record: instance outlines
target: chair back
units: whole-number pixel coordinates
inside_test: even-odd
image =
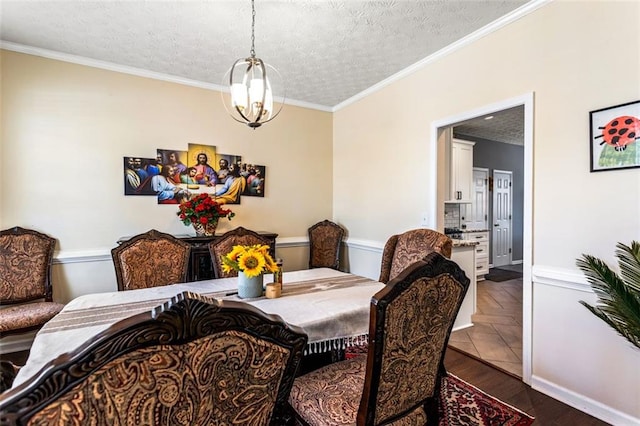
[[[239,227],[227,232],[218,238],[210,242],[208,246],[214,271],[214,277],[218,278],[237,277],[238,272],[233,270],[229,273],[225,273],[222,268],[222,264],[221,257],[229,253],[237,245],[249,246],[254,245],[270,245],[271,241],[267,238],[262,236],[255,232],[242,227]]]
[[[184,291],[150,312],[139,314],[118,322],[77,349],[47,364],[36,376],[4,394],[0,401],[1,423],[6,424],[77,424],[110,425],[116,424],[157,425],[279,425],[284,424],[286,401],[307,341],[307,335],[297,327],[288,325],[278,316],[265,314],[257,308],[240,302],[218,301]]]
[[[315,224],[308,229],[308,233],[310,246],[309,263],[309,268],[316,268],[325,267],[335,269],[339,268],[340,249],[342,241],[344,237],[345,231],[342,227],[335,223],[328,220],[324,220]]]
[[[153,287],[185,282],[187,278],[191,246],[169,234],[153,229],[145,233],[135,236],[112,249],[111,253],[115,268],[117,282],[119,291]]]
[[[414,262],[422,258],[429,253],[434,251],[441,254],[447,258],[451,258],[452,243],[451,239],[442,233],[429,229],[414,229],[398,235],[394,235],[390,237],[384,246],[381,265],[380,282],[387,283],[392,279],[399,275],[403,270]]]
[[[358,424],[384,424],[388,421],[400,418],[417,409],[425,409],[428,418],[437,418],[437,404],[441,379],[446,373],[444,366],[444,355],[453,325],[470,282],[458,265],[437,253],[433,252],[407,268],[372,298],[370,314],[369,349],[367,356],[366,374],[363,393],[358,413]]]
[[[43,299],[48,302],[52,302],[51,268],[56,240],[42,233],[32,230],[19,227],[8,229],[0,231],[0,304],[7,304],[22,303],[39,299]]]

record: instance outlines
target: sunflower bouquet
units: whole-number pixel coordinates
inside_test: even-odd
[[[238,245],[234,246],[231,252],[221,257],[222,263],[222,268],[225,273],[229,273],[233,270],[237,271],[241,271],[248,277],[254,277],[267,272],[274,272],[278,270],[278,267],[269,253],[269,245],[259,245],[246,246]]]

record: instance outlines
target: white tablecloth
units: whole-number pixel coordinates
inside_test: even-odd
[[[69,302],[60,313],[45,325],[36,335],[26,365],[22,367],[13,383],[15,387],[37,373],[45,365],[60,355],[75,349],[83,343],[119,320],[138,313],[148,311],[181,292],[188,291],[218,298],[244,301],[259,308],[267,313],[280,315],[285,321],[303,328],[309,337],[308,352],[319,352],[342,346],[350,339],[360,339],[368,333],[370,298],[385,285],[363,277],[323,268],[284,273],[283,297],[275,299],[258,298],[254,299],[239,299],[234,295],[228,295],[237,289],[235,278],[200,281],[146,289],[83,295]],[[271,275],[265,275],[265,283],[271,282]]]

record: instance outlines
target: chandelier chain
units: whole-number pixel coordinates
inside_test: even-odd
[[[255,33],[254,35],[255,29],[255,19],[256,13],[255,11],[254,0],[251,1],[252,9],[252,17],[251,38],[251,49],[250,53],[252,58],[255,58]]]

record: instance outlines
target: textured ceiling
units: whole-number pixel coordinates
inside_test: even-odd
[[[524,145],[524,106],[520,106],[485,115],[453,125],[454,135],[462,137],[467,136],[494,141],[519,145]],[[489,117],[493,118],[487,119]]]
[[[526,0],[256,0],[255,48],[257,56],[278,69],[286,86],[286,94],[273,85],[277,95],[284,95],[293,103],[329,110],[456,42],[508,15],[528,7]],[[224,89],[223,80],[226,71],[236,59],[249,56],[251,44],[251,2],[247,0],[84,1],[80,0],[0,0],[0,40],[4,47],[16,50],[35,48],[41,52],[68,57],[74,56],[115,66],[146,71]],[[455,130],[468,135],[510,143],[522,137],[522,115],[506,112],[490,121],[481,119],[465,123]]]
[[[257,0],[255,38],[256,55],[277,68],[286,84],[286,98],[331,108],[524,5],[528,0]],[[61,1],[1,0],[0,40],[141,69],[211,84],[221,85],[226,71],[237,58],[249,56],[251,43],[251,4],[249,0],[167,1],[91,1],[69,0]]]

